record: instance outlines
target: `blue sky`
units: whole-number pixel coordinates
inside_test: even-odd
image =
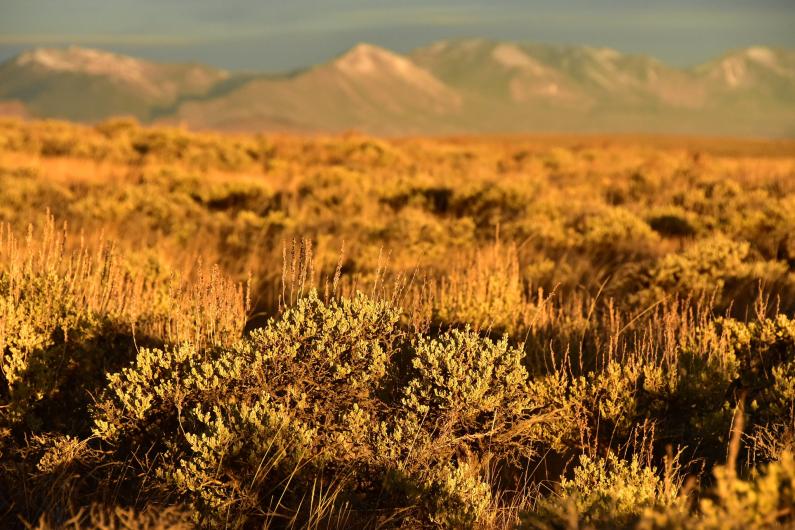
[[[284,71],[324,61],[359,42],[369,42],[403,52],[439,39],[475,36],[540,43],[579,44],[613,47],[625,52],[650,54],[674,65],[692,65],[717,56],[727,50],[756,44],[795,48],[795,0],[481,0],[258,0],[0,0],[0,59],[7,58],[26,48],[74,44],[102,48],[165,61],[198,61],[232,69]]]

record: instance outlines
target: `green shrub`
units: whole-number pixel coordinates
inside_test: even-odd
[[[759,472],[755,472],[750,480],[741,480],[729,468],[720,467],[715,470],[715,485],[703,499],[699,502],[695,511],[690,513],[680,510],[650,510],[638,525],[638,530],[771,530],[791,528],[795,521],[795,461],[790,453],[783,453],[780,461],[769,464]]]
[[[361,408],[377,411],[377,394],[384,388],[394,341],[399,337],[396,311],[383,302],[373,302],[362,295],[325,304],[313,292],[277,320],[273,320],[234,347],[199,350],[187,344],[164,351],[141,349],[133,365],[109,377],[109,385],[95,412],[95,435],[121,448],[144,443],[158,445],[164,456],[155,472],[162,496],[174,493],[194,507],[198,519],[207,523],[229,519],[243,525],[251,517],[262,520],[261,508],[282,497],[285,504],[300,503],[302,493],[324,468],[353,466],[358,453],[350,448],[350,440],[360,433],[346,431],[347,418]]]
[[[516,442],[515,449],[532,451],[532,445],[519,443],[529,404],[527,385],[528,374],[522,365],[523,353],[509,346],[507,337],[496,343],[468,330],[451,330],[434,339],[419,337],[413,349],[411,379],[405,389],[402,404],[406,414],[398,425],[422,431],[431,451],[448,451],[452,454],[469,439],[473,443],[491,444],[493,450],[508,449]]]
[[[33,409],[43,403],[45,408],[62,406],[78,408],[87,401],[89,391],[98,389],[103,379],[98,376],[103,365],[112,362],[112,353],[104,348],[105,336],[112,336],[113,332],[107,320],[87,309],[79,286],[75,285],[68,276],[54,269],[45,271],[0,272],[0,369],[3,384],[0,390],[1,424],[10,425],[25,419],[35,429],[41,428],[43,420]],[[48,416],[52,411],[42,410]]]
[[[680,253],[670,253],[659,259],[649,272],[648,287],[633,298],[643,304],[651,304],[665,297],[676,296],[686,296],[695,297],[718,294],[723,304],[727,304],[731,300],[738,299],[744,304],[750,305],[750,301],[739,296],[743,290],[752,291],[748,286],[756,286],[760,281],[774,283],[781,280],[786,274],[787,268],[783,263],[772,261],[753,261],[751,254],[751,244],[744,241],[738,242],[722,236],[716,236],[711,238],[697,241]]]
[[[616,530],[633,528],[647,510],[672,508],[678,503],[678,488],[659,477],[656,470],[643,464],[635,457],[628,461],[622,460],[610,452],[606,458],[592,458],[582,454],[579,464],[574,470],[572,478],[561,480],[559,491],[540,501],[535,513],[526,515],[526,522],[523,528],[587,528]]]
[[[437,477],[425,484],[429,497],[429,521],[443,528],[456,529],[474,528],[476,524],[488,524],[489,510],[493,501],[490,484],[484,482],[477,473],[477,469],[465,462],[455,467],[444,468],[438,472]]]
[[[530,401],[534,410],[540,411],[539,422],[533,428],[533,437],[548,448],[563,453],[573,447],[583,449],[599,438],[621,440],[629,436],[637,422],[642,421],[642,416],[650,412],[639,407],[638,395],[650,381],[651,369],[637,364],[611,361],[602,369],[591,371],[581,376],[573,376],[562,370],[555,371],[531,382],[529,386]]]

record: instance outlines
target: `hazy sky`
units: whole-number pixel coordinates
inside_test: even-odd
[[[582,44],[613,47],[625,52],[651,54],[674,65],[689,65],[710,59],[727,50],[756,44],[795,48],[795,0],[332,0],[0,0],[0,60],[31,47],[77,44],[167,61],[198,61],[232,69],[287,70],[324,61],[363,40],[402,52],[444,38],[476,36],[541,43]]]

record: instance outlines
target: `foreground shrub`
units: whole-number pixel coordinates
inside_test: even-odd
[[[463,463],[455,467],[443,468],[435,479],[426,484],[430,496],[429,517],[430,522],[445,528],[471,528],[479,523],[484,524],[488,523],[489,508],[493,502],[491,488],[478,473],[477,468],[466,463]]]
[[[408,383],[403,390],[397,417],[385,423],[386,429],[376,436],[376,451],[382,469],[396,468],[424,488],[422,502],[430,520],[447,528],[466,528],[486,522],[492,502],[491,486],[483,479],[486,470],[518,467],[535,454],[532,426],[539,420],[529,410],[527,373],[522,365],[523,352],[509,346],[507,338],[494,342],[467,329],[449,331],[436,338],[417,337],[411,349],[412,356]]]
[[[455,436],[487,431],[489,425],[500,430],[514,426],[528,407],[527,384],[527,373],[522,365],[523,352],[509,346],[506,338],[496,343],[468,330],[452,330],[435,339],[418,337],[412,360],[412,377],[405,390],[403,405],[413,420],[425,422],[427,431],[448,432]]]
[[[731,467],[721,466],[714,470],[715,483],[691,509],[688,490],[680,488],[678,479],[668,471],[661,478],[656,470],[642,464],[634,457],[628,461],[621,460],[611,454],[606,458],[581,457],[580,464],[574,471],[573,477],[562,481],[558,492],[540,501],[535,512],[525,514],[522,528],[571,530],[581,528],[594,529],[681,530],[768,530],[790,528],[795,521],[795,464],[791,454],[784,453],[781,460],[770,464],[758,471],[753,471],[749,480],[740,479]]]
[[[85,434],[87,426],[84,414],[90,396],[99,392],[104,383],[104,371],[116,369],[130,358],[135,349],[135,334],[142,343],[161,343],[189,339],[200,345],[228,343],[242,332],[246,310],[242,289],[214,269],[207,274],[203,270],[190,282],[173,274],[170,280],[163,280],[149,270],[124,261],[111,246],[100,240],[94,250],[83,243],[71,247],[66,230],[58,230],[53,219],[49,217],[42,229],[31,228],[22,242],[6,226],[0,236],[0,382],[0,427],[16,425],[24,421],[33,431],[48,430]]]
[[[558,492],[540,502],[536,513],[529,515],[523,528],[565,528],[626,529],[633,528],[647,510],[652,508],[664,510],[675,506],[678,501],[678,489],[669,476],[666,481],[659,477],[657,471],[641,463],[636,456],[629,461],[621,460],[611,452],[606,458],[593,458],[582,455],[571,479],[563,478]]]
[[[94,433],[122,454],[143,446],[158,454],[146,488],[154,498],[176,500],[191,505],[198,523],[244,525],[265,520],[268,507],[286,515],[298,509],[315,482],[337,483],[342,497],[369,506],[377,497],[385,508],[409,510],[415,520],[455,528],[482,522],[492,504],[491,488],[484,478],[487,465],[513,465],[533,455],[532,426],[537,420],[528,410],[527,373],[522,365],[523,353],[503,340],[496,343],[469,330],[452,330],[434,339],[419,335],[408,341],[397,326],[399,313],[388,304],[362,296],[323,303],[315,292],[232,348],[196,348],[188,344],[163,350],[141,349],[133,365],[111,375],[105,392],[94,412]],[[473,454],[471,463],[461,458]]]
[[[154,486],[166,498],[173,492],[195,508],[198,520],[207,523],[225,520],[242,524],[250,517],[264,518],[263,508],[278,500],[297,509],[304,489],[327,468],[345,468],[357,453],[344,451],[347,434],[342,418],[361,409],[377,410],[377,394],[385,383],[387,366],[398,331],[395,326],[399,315],[384,302],[374,302],[361,295],[325,305],[314,292],[277,321],[273,321],[233,348],[199,350],[187,344],[166,351],[141,349],[133,366],[110,376],[108,388],[95,413],[95,434],[122,450],[140,443],[157,443],[164,456],[154,473],[159,482]]]
[[[687,529],[702,530],[769,530],[791,528],[795,522],[795,461],[790,453],[783,453],[781,460],[765,466],[760,472],[755,471],[750,480],[741,480],[730,467],[720,467],[715,470],[715,485],[699,503],[695,512],[657,510],[648,512],[638,526],[638,530],[683,530]]]

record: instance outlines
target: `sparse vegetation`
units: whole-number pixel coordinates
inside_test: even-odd
[[[227,136],[141,127],[130,119],[89,127],[53,122],[0,122],[0,429],[0,523],[8,528],[198,528],[773,529],[795,525],[795,147],[792,143],[625,138],[375,139],[354,135],[334,137]]]

